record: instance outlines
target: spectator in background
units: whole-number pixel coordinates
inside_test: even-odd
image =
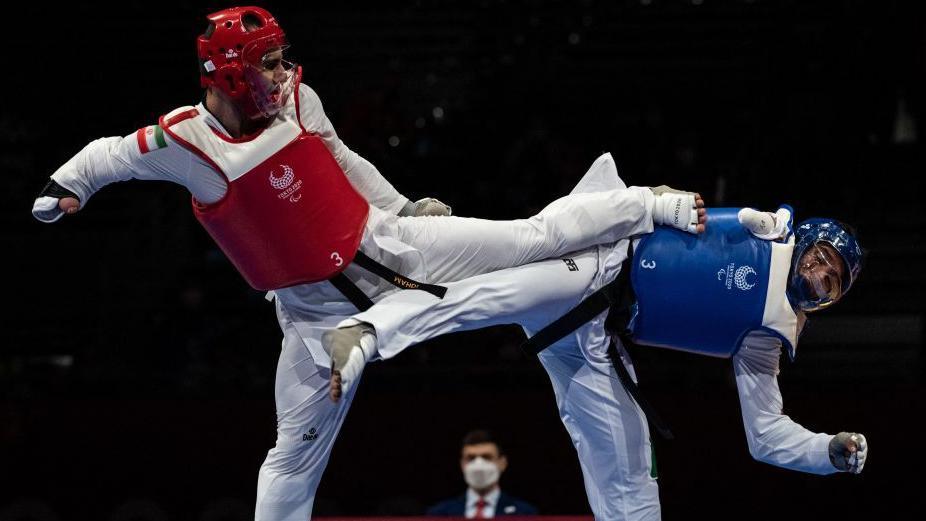
[[[532,505],[502,492],[499,485],[500,478],[508,466],[508,461],[501,447],[488,431],[482,430],[475,430],[468,433],[463,439],[460,464],[463,475],[468,487],[465,493],[461,496],[443,501],[428,509],[427,514],[435,516],[454,516],[475,519],[485,519],[503,516],[524,515],[532,515],[537,513],[537,509]]]

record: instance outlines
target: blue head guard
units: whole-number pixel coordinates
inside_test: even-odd
[[[828,297],[821,297],[802,282],[799,273],[799,263],[805,252],[816,244],[823,243],[830,245],[838,252],[845,266],[842,276],[840,296],[845,295],[855,281],[861,269],[863,254],[862,250],[853,234],[841,223],[832,219],[812,218],[802,222],[795,231],[795,246],[792,258],[791,275],[788,290],[788,297],[794,307],[807,311],[813,311],[826,307],[836,301]]]

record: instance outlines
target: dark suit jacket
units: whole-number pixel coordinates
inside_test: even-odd
[[[519,499],[506,494],[501,491],[495,511],[495,517],[519,515],[533,515],[537,514],[537,509],[532,505]],[[427,515],[434,516],[451,516],[464,517],[466,505],[466,493],[455,498],[443,501],[433,506],[427,510]]]

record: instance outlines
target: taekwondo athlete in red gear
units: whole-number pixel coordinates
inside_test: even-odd
[[[205,100],[170,112],[157,124],[124,136],[94,140],[54,173],[33,205],[33,216],[48,223],[84,208],[94,193],[111,183],[130,179],[171,181],[185,187],[193,195],[193,211],[244,276],[256,288],[271,288],[284,337],[275,386],[278,426],[277,440],[259,471],[256,513],[258,521],[310,518],[316,489],[357,386],[347,387],[339,403],[328,400],[331,360],[321,344],[321,335],[358,310],[324,275],[329,272],[343,274],[359,291],[375,301],[398,289],[348,260],[361,253],[401,274],[426,282],[441,283],[543,259],[623,237],[662,218],[653,208],[676,203],[683,209],[675,224],[683,229],[699,227],[699,216],[693,195],[658,196],[643,188],[561,198],[530,219],[502,222],[458,218],[422,219],[397,216],[449,212],[445,205],[430,199],[411,204],[368,162],[341,142],[324,112],[317,93],[300,81],[299,68],[286,64],[286,36],[271,13],[257,7],[234,7],[208,15],[209,27],[197,42]],[[323,219],[345,216],[333,235],[323,227],[304,229],[298,219],[307,215]],[[338,195],[350,199],[349,207],[335,209],[326,198]],[[367,202],[365,209],[351,189]],[[244,193],[252,184],[257,193]],[[356,384],[359,372],[348,380]]]
[[[732,359],[749,452],[756,460],[797,471],[819,474],[862,472],[869,447],[863,434],[844,432],[834,435],[809,431],[783,413],[783,403],[777,380],[782,349],[791,355],[807,312],[814,312],[840,300],[856,280],[861,266],[861,250],[851,233],[836,221],[811,218],[800,225],[792,236],[792,211],[786,206],[774,213],[745,209],[734,212],[723,226],[708,213],[707,232],[696,237],[680,235],[679,251],[664,251],[666,258],[693,256],[683,239],[709,244],[711,234],[733,233],[739,242],[754,242],[758,251],[775,252],[774,275],[763,294],[753,294],[764,306],[740,342],[722,353],[717,344],[705,349],[698,335],[675,339],[665,347]],[[579,458],[589,502],[596,520],[660,520],[661,514],[649,430],[644,412],[621,382],[609,351],[612,335],[604,328],[608,312],[603,310],[589,321],[558,339],[537,355],[551,379],[562,421],[573,441]],[[630,242],[634,242],[633,269],[662,268],[662,259],[647,257],[639,237],[631,237],[570,254],[567,259],[552,259],[486,274],[447,284],[448,292],[443,300],[422,298],[415,293],[395,293],[379,301],[377,306],[352,318],[375,328],[379,356],[388,359],[410,346],[445,333],[511,323],[521,324],[530,337],[616,279],[626,264]],[[573,192],[593,192],[624,187],[609,153],[599,158]],[[681,292],[662,293],[671,301],[663,311],[670,314],[708,305]],[[633,364],[621,340],[613,336],[616,357],[636,382]],[[675,284],[682,291],[692,262],[683,262]],[[741,287],[760,291],[754,274],[740,281]],[[719,283],[726,292],[726,277],[719,281],[713,268],[707,283]],[[732,277],[730,291],[746,295]],[[673,231],[658,227],[662,235]]]

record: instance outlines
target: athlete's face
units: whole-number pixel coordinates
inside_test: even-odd
[[[263,96],[271,96],[282,89],[282,84],[288,79],[289,63],[283,60],[283,51],[278,49],[270,51],[263,56],[260,62],[249,66],[249,74],[248,78],[251,83],[253,89],[257,89]]]
[[[838,252],[831,245],[824,243],[816,243],[805,251],[799,260],[797,268],[803,284],[808,293],[814,295],[819,299],[826,299],[834,303],[842,297],[842,281],[847,267]]]
[[[264,54],[258,63],[248,64],[247,75],[253,99],[261,113],[265,116],[271,116],[277,113],[285,103],[294,86],[295,76],[294,65],[285,60],[283,50],[278,48],[269,51]]]
[[[287,64],[283,59],[283,52],[280,48],[269,52],[265,54],[259,67],[261,76],[265,79],[268,84],[279,85],[283,83],[287,78]]]

